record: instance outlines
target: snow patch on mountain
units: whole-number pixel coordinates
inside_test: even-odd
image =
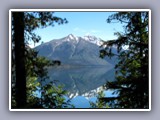
[[[74,36],[73,34],[69,34],[66,38],[65,36],[64,42],[67,41],[71,41],[75,43],[78,43],[79,41],[79,37]]]
[[[89,36],[84,36],[83,39],[97,45],[100,46],[103,44],[102,39],[98,38],[94,36],[91,36],[87,35]]]

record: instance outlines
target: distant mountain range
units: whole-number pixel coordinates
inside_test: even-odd
[[[109,59],[110,58],[101,59],[99,56],[99,50],[101,49],[103,49],[99,46],[103,44],[102,39],[98,38],[94,36],[91,36],[77,37],[71,34],[69,34],[69,35],[60,39],[54,39],[46,43],[44,43],[40,45],[35,48],[38,52],[38,55],[43,56],[49,59],[54,60],[60,60],[63,66],[64,65],[84,65],[89,66],[96,65],[112,65],[114,64],[116,59],[115,58]],[[113,51],[116,51],[116,48],[113,48]]]

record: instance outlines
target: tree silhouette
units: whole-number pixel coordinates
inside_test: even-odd
[[[29,41],[33,41],[35,43],[39,42],[41,38],[37,35],[34,32],[35,29],[40,28],[44,28],[48,26],[52,26],[56,23],[60,25],[61,24],[67,23],[67,20],[54,16],[54,12],[12,12],[12,87],[13,85],[12,92],[12,97],[13,99],[15,95],[15,101],[12,101],[14,107],[19,108],[26,108],[27,104],[27,92],[28,94],[26,83],[26,79],[32,79],[31,75],[32,76],[37,77],[42,77],[46,76],[46,70],[44,70],[45,66],[47,66],[51,64],[49,61],[45,63],[46,59],[44,59],[38,62],[37,54],[38,53],[33,50],[31,50],[28,46]]]
[[[116,40],[111,40],[104,43],[105,49],[104,49],[100,51],[100,55],[102,58],[106,56],[107,56],[111,57],[116,55],[112,52],[112,46],[116,46],[117,47],[118,57],[118,62],[115,66],[116,72],[115,71],[116,77],[116,81],[114,82],[108,82],[105,86],[106,89],[113,89],[115,94],[117,94],[117,97],[111,97],[113,98],[105,97],[101,98],[101,100],[105,101],[109,104],[111,108],[133,108],[131,109],[138,108],[148,108],[149,106],[149,75],[148,77],[149,71],[148,60],[149,56],[148,51],[148,35],[149,31],[148,24],[148,12],[120,12],[110,16],[107,20],[108,24],[109,23],[117,21],[123,23],[124,27],[124,32],[122,33],[118,32],[114,34],[118,37]],[[128,49],[124,50],[122,46],[128,46]]]
[[[26,79],[25,62],[25,58],[24,54],[25,49],[24,38],[24,14],[23,12],[19,13],[18,14],[17,12],[13,14],[13,31],[14,29],[13,39],[15,47],[15,58],[16,70],[15,68],[16,74],[16,99],[17,107],[20,108],[22,107],[23,108],[26,103]]]

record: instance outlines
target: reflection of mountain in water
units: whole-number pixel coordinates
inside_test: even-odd
[[[108,81],[113,81],[114,79],[114,71],[112,67],[110,66],[105,66],[103,67],[82,67],[66,69],[60,69],[50,68],[49,71],[50,80],[57,80],[59,81],[58,84],[64,84],[64,89],[66,89],[69,93],[70,97],[74,96],[81,95],[88,93],[92,90],[93,90],[103,85]]]

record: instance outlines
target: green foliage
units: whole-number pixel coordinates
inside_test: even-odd
[[[47,75],[47,67],[53,66],[52,61],[45,59],[47,58],[37,56],[37,52],[33,51],[35,50],[30,49],[29,51],[28,49],[28,56],[26,60],[26,68],[25,66],[27,73],[26,83],[27,91],[27,103],[25,107],[28,108],[57,108],[74,107],[69,104],[69,101],[66,101],[64,97],[66,94],[67,96],[67,91],[63,90],[63,86],[60,86],[56,87],[53,82],[48,83],[44,85],[41,84],[44,83],[47,78],[49,78]],[[15,86],[12,86],[12,108],[16,108],[15,93]],[[11,80],[15,82],[15,78]],[[11,84],[13,85],[16,83],[14,82]],[[41,94],[41,97],[39,97],[39,94]],[[12,74],[14,75],[15,73],[13,72]],[[39,77],[40,81],[38,79]]]
[[[100,98],[104,98],[105,94],[104,95],[103,91],[100,91],[97,96],[97,100],[96,103],[92,102],[90,102],[91,108],[109,108],[108,103],[107,103]]]
[[[119,22],[123,23],[124,31],[123,33],[118,32],[114,34],[118,37],[116,40],[111,40],[104,43],[105,49],[100,51],[100,54],[102,58],[106,56],[107,56],[111,57],[115,55],[111,50],[112,45],[117,47],[118,58],[118,62],[115,66],[116,72],[116,80],[115,82],[111,82],[106,84],[106,89],[111,89],[118,90],[118,97],[110,99],[110,100],[114,104],[110,105],[113,108],[148,108],[149,106],[149,85],[148,68],[149,70],[148,61],[148,28],[148,12],[120,12],[110,16],[107,20],[108,23],[115,22]],[[122,47],[127,45],[128,46],[128,50],[123,50]]]
[[[41,39],[42,38],[38,35],[34,33],[34,30],[40,28],[44,28],[50,26],[55,26],[55,22],[56,23],[59,25],[68,23],[68,22],[65,17],[64,19],[63,19],[59,17],[55,16],[54,17],[54,12],[25,12],[25,19],[24,17],[25,23],[25,39],[27,44],[29,40],[30,41],[33,41],[35,43],[39,42]]]
[[[69,101],[66,101],[64,97],[65,94],[66,96],[67,92],[68,91],[63,90],[63,87],[61,86],[55,87],[57,86],[55,86],[51,83],[49,84],[48,84],[42,87],[41,100],[41,104],[42,104],[44,108],[65,108],[70,106]]]
[[[46,59],[47,58],[37,56],[38,52],[35,51],[28,46],[29,41],[34,41],[32,42],[37,43],[42,39],[38,35],[34,33],[34,30],[40,28],[44,28],[48,26],[54,26],[56,22],[58,25],[63,24],[69,22],[65,19],[64,19],[54,16],[54,12],[24,12],[24,18],[22,18],[24,23],[24,41],[23,43],[24,47],[23,51],[19,50],[16,51],[16,52],[20,53],[24,52],[25,54],[25,66],[26,73],[22,73],[22,75],[25,75],[26,80],[22,80],[24,84],[25,82],[27,87],[23,89],[24,93],[26,92],[27,100],[27,104],[22,106],[24,107],[22,108],[59,108],[64,107],[68,104],[68,100],[67,103],[64,98],[64,95],[66,94],[66,90],[65,92],[62,87],[56,87],[53,83],[49,83],[44,86],[42,83],[43,82],[48,78],[47,73],[48,73],[47,68],[47,67],[55,65],[54,64],[54,62]],[[16,97],[16,87],[15,85],[17,84],[16,67],[17,65],[15,60],[16,54],[15,56],[15,47],[17,44],[13,38],[12,40],[12,94],[12,98],[11,102],[12,108],[17,108]],[[14,24],[15,20],[16,19],[12,19],[12,34],[13,36],[17,33],[16,32],[14,28],[18,25]],[[41,98],[39,98],[37,92],[40,88],[39,94],[43,92]],[[16,14],[17,19],[19,19],[18,13]],[[12,13],[12,18],[16,17]],[[60,65],[60,62],[58,62],[58,65]],[[40,81],[37,80],[40,79]]]

